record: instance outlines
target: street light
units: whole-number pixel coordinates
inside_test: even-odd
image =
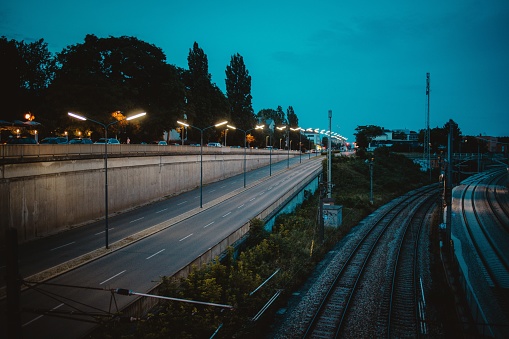
[[[287,126],[280,126],[282,127],[277,127],[278,130],[283,131],[281,130],[286,130],[286,144],[288,152],[287,163],[287,168],[289,168],[289,152],[290,148],[289,141],[289,132],[287,128]],[[281,147],[281,138],[280,140],[280,149]]]
[[[121,121],[121,120],[118,120],[105,124],[89,118],[72,113],[68,111],[68,115],[74,118],[85,121],[88,120],[95,123],[100,125],[104,128],[105,136],[104,164],[105,172],[105,246],[107,250],[109,246],[108,239],[108,191],[107,160],[107,142],[108,144],[107,131],[108,127],[117,123]],[[144,112],[126,118],[122,120],[132,120],[141,117],[147,114]]]
[[[227,124],[227,120],[220,123],[206,127],[207,128],[199,128],[195,126],[179,121],[177,121],[177,123],[186,127],[191,127],[196,129],[200,131],[200,208],[204,207],[203,206],[203,152],[203,132],[208,129],[214,127],[218,127]]]
[[[299,131],[299,161],[301,164],[301,154],[302,156],[301,147],[301,137],[302,133],[301,132],[303,129],[299,127],[295,128],[289,128],[293,131]]]
[[[249,129],[247,130],[243,130],[230,125],[227,125],[228,128],[235,130],[239,130],[243,132],[244,132],[244,168],[243,172],[244,180],[244,189],[246,186],[246,153],[247,145],[246,147],[247,137],[247,132],[258,129],[263,129],[264,127],[264,125],[258,125],[254,128]]]

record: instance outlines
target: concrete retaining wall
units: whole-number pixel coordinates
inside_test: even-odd
[[[105,211],[105,176],[103,159],[90,159],[86,160],[71,160],[10,164],[0,165],[0,248],[4,246],[5,230],[10,227],[17,228],[19,241],[23,242],[48,235],[104,217]],[[108,158],[108,210],[110,215],[200,187],[200,155],[175,155],[173,156],[159,156]],[[203,154],[203,185],[243,173],[243,154]],[[247,170],[255,169],[269,164],[268,155],[250,154],[247,158]],[[272,154],[272,163],[287,159],[287,153]]]

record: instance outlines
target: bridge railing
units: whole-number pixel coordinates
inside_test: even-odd
[[[103,157],[105,149],[104,144],[49,144],[27,145],[0,145],[0,159],[6,161],[27,160],[31,159],[38,160],[42,160],[46,158],[73,157],[89,156],[90,157]],[[107,146],[108,155],[135,156],[181,154],[200,154],[200,146],[190,146],[138,144],[112,144]],[[203,154],[224,154],[228,153],[235,154],[244,154],[244,148],[218,147],[209,147],[203,146]],[[260,149],[250,148],[246,150],[248,154],[269,154],[269,149]],[[287,150],[274,150],[271,152],[287,152]],[[291,150],[292,153],[299,152]]]

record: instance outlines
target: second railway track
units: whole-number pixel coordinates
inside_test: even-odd
[[[415,218],[422,219],[436,200],[437,186],[429,186],[410,193],[378,211],[377,217],[372,218],[372,222],[359,237],[348,256],[336,263],[340,268],[327,292],[317,305],[314,313],[306,323],[302,337],[316,338],[355,337],[388,337],[392,327],[395,334],[415,337],[420,330],[419,322],[418,301],[415,296],[417,287],[415,269],[415,246],[422,222],[415,222]],[[412,300],[408,300],[408,294],[413,294]],[[409,308],[413,309],[408,319]],[[407,269],[411,271],[409,277],[406,273]],[[410,262],[406,256],[410,256]]]

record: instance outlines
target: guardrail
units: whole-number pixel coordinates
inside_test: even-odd
[[[15,162],[19,160],[24,161],[29,160],[42,161],[48,158],[68,158],[88,156],[91,157],[103,157],[105,150],[104,144],[56,144],[22,145],[0,145],[0,158],[4,161],[10,161]],[[188,154],[200,154],[200,146],[194,146],[158,145],[130,144],[112,144],[107,146],[108,156],[138,156],[155,155]],[[244,148],[224,147],[209,147],[203,146],[203,154],[244,154]],[[271,151],[267,149],[250,148],[246,150],[248,154],[267,154]],[[289,152],[286,150],[272,150],[272,152]],[[292,154],[298,153],[298,151],[292,150]]]

